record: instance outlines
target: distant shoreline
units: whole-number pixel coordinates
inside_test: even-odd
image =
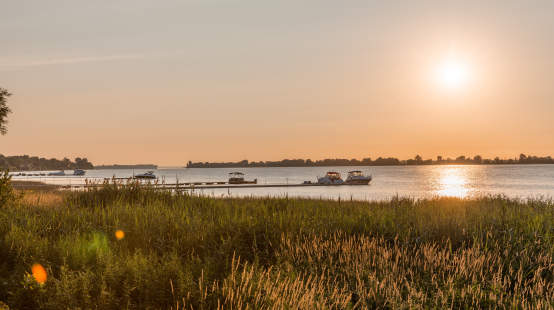
[[[94,166],[93,170],[122,169],[148,169],[155,170],[159,167],[158,166],[153,164],[147,164],[127,165],[120,165],[117,164],[113,165],[104,165]]]
[[[279,161],[265,161],[251,162],[247,160],[236,162],[196,162],[189,161],[185,168],[243,168],[266,167],[329,167],[368,166],[407,166],[430,165],[499,165],[530,164],[554,164],[554,160],[551,156],[543,157],[521,154],[519,158],[507,159],[501,159],[497,157],[493,159],[484,159],[479,155],[472,157],[460,156],[454,159],[448,158],[444,159],[439,155],[436,160],[428,159],[424,160],[418,154],[414,159],[402,160],[390,157],[386,158],[380,157],[374,160],[370,158],[365,158],[361,160],[355,159],[326,159],[322,160],[286,159]]]
[[[411,165],[407,164],[387,165],[339,165],[317,166],[314,165],[310,166],[228,166],[218,167],[214,166],[204,167],[190,167],[186,166],[182,167],[159,167],[162,169],[176,168],[174,169],[183,168],[209,169],[234,168],[300,168],[323,167],[391,167],[424,166],[493,166],[526,165],[550,165],[554,164],[554,163],[525,163],[527,164],[519,163],[503,163],[499,164],[489,163],[483,163],[479,164],[475,163],[467,163],[463,164],[451,163],[446,163],[444,164],[431,164]]]

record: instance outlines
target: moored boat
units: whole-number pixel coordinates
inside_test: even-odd
[[[156,177],[153,171],[149,171],[144,173],[135,175],[134,178],[139,179],[156,179]]]
[[[228,183],[231,184],[257,184],[257,179],[255,179],[252,181],[248,181],[244,179],[244,173],[240,172],[230,172],[229,175]]]
[[[318,184],[325,185],[334,185],[343,184],[344,182],[341,177],[340,173],[332,171],[328,171],[324,177],[322,177],[318,178]]]
[[[73,173],[74,176],[84,176],[86,172],[85,170],[81,169],[75,169]]]
[[[61,170],[57,172],[52,172],[48,173],[48,176],[65,176],[65,171],[63,170]]]
[[[354,185],[367,185],[372,180],[372,176],[370,174],[369,176],[363,175],[362,171],[357,170],[348,172],[348,175],[345,184]]]

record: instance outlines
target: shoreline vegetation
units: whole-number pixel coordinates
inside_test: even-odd
[[[286,159],[279,161],[252,161],[244,160],[236,162],[195,162],[189,161],[185,168],[232,168],[261,167],[318,167],[341,166],[390,166],[413,165],[476,165],[483,164],[487,165],[506,164],[554,164],[554,159],[550,156],[542,157],[520,154],[519,158],[509,159],[501,159],[497,157],[493,159],[485,159],[478,155],[472,157],[460,156],[454,159],[437,156],[436,160],[430,159],[424,159],[417,154],[414,159],[402,160],[392,157],[384,158],[380,157],[374,160],[370,158],[365,158],[361,160],[355,159],[325,159],[321,160],[301,159]]]
[[[7,305],[11,309],[110,309],[133,308],[166,309],[330,309],[495,308],[546,309],[554,306],[554,203],[550,200],[514,200],[499,196],[473,199],[441,198],[418,200],[399,198],[376,202],[319,200],[296,198],[219,198],[178,194],[127,184],[75,192],[23,191],[19,199],[0,205],[0,306]]]
[[[60,160],[53,158],[49,159],[41,157],[25,155],[11,156],[5,156],[0,153],[0,170],[21,171],[31,171],[54,170],[62,170],[85,169],[93,169],[93,164],[89,162],[87,158],[76,157],[73,162],[68,158],[64,158]]]
[[[123,165],[115,164],[113,165],[104,165],[94,166],[95,171],[96,170],[107,169],[146,169],[155,170],[159,167],[157,165],[149,164],[143,164],[127,165]]]
[[[96,166],[89,162],[87,158],[76,157],[73,162],[68,158],[64,158],[61,160],[53,158],[49,159],[41,157],[25,155],[7,156],[0,154],[0,170],[21,171],[40,171],[63,170],[67,170],[82,169],[86,170],[95,169],[149,169],[154,170],[158,168],[158,166],[153,164],[119,165],[120,164],[108,165],[100,165]]]

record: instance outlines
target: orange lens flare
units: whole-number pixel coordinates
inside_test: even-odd
[[[115,233],[115,236],[117,240],[120,240],[124,238],[125,237],[125,233],[121,230],[117,230]]]
[[[46,271],[42,265],[38,264],[34,264],[31,269],[32,273],[32,274],[35,279],[39,284],[43,284],[45,283],[47,279],[47,275]]]

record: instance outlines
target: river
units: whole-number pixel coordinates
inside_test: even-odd
[[[427,198],[441,196],[460,197],[460,198],[502,194],[514,198],[538,198],[549,199],[554,197],[554,165],[432,165],[430,166],[395,166],[373,167],[293,167],[259,168],[160,168],[154,171],[159,178],[167,183],[184,182],[225,181],[229,172],[238,171],[244,172],[248,180],[257,179],[259,184],[292,184],[301,183],[308,180],[314,182],[318,176],[323,176],[326,171],[339,171],[345,179],[347,171],[359,170],[372,175],[373,179],[369,186],[309,187],[221,189],[211,189],[195,190],[196,193],[217,196],[289,196],[334,199],[383,200],[396,196],[416,198]],[[113,177],[127,177],[146,171],[142,170],[111,170],[88,170],[85,177],[14,177],[14,180],[21,179],[34,180],[55,184],[82,184],[86,178],[96,180]],[[69,175],[73,171],[66,171]]]

